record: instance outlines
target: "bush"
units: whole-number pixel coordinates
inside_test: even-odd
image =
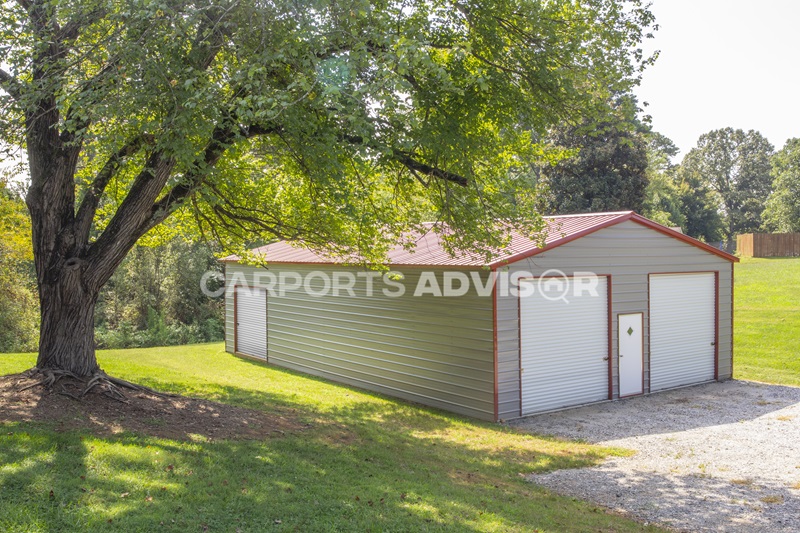
[[[115,328],[97,327],[95,333],[96,347],[103,349],[137,348],[146,347],[180,345],[220,341],[224,339],[224,327],[222,322],[215,318],[210,318],[198,324],[185,324],[181,323],[167,324],[164,316],[151,308],[148,313],[147,328],[139,330],[129,321],[121,321]]]

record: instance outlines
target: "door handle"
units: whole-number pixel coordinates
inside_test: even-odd
[[[623,356],[623,354],[619,354],[619,357],[622,358]]]
[[[711,346],[715,346],[716,344],[716,342],[711,342]]]
[[[609,359],[609,357],[607,356],[605,357],[603,357],[604,362],[605,361],[608,361]]]

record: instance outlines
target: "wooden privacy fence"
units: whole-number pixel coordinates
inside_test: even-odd
[[[737,236],[737,252],[744,257],[793,257],[800,256],[800,233],[778,233],[774,234],[742,234]]]

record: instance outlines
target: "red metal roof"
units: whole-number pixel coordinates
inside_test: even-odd
[[[510,244],[488,265],[494,268],[543,252],[604,228],[628,220],[633,221],[732,261],[738,261],[738,258],[676,231],[649,220],[631,211],[569,215],[546,217],[545,242],[543,247],[537,246],[536,242],[521,234],[512,231]],[[400,246],[388,251],[389,265],[396,266],[455,266],[478,267],[487,265],[483,257],[466,253],[452,256],[443,248],[438,234],[430,230],[418,237],[414,250],[410,251]],[[281,241],[251,250],[269,263],[298,264],[331,264],[337,262],[297,244]],[[235,262],[240,258],[236,256],[227,256],[223,261]]]

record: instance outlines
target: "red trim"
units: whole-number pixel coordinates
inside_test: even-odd
[[[613,345],[612,330],[613,326],[612,313],[612,274],[595,274],[595,276],[607,278],[607,303],[608,325],[608,379],[609,391],[608,400],[613,399],[613,364],[612,357]],[[520,374],[519,384],[520,402],[520,416],[524,416],[522,409],[522,374],[523,370],[522,365],[521,329],[522,325],[521,316],[521,296],[518,292],[517,298],[518,326],[519,362]],[[553,278],[560,279],[564,277],[569,278],[575,278],[574,274],[569,276],[527,276],[517,278],[517,282],[524,280],[533,280]]]
[[[613,320],[612,303],[613,299],[612,294],[612,277],[609,273],[607,277],[607,306],[608,328],[608,398],[609,400],[613,399]]]
[[[717,382],[719,379],[719,291],[719,271],[714,272],[715,288],[714,318],[715,322],[714,341],[714,378]]]
[[[237,293],[237,289],[240,285],[233,285],[233,302],[234,310],[233,314],[234,326],[234,353],[238,353],[238,314]]]
[[[507,257],[495,262],[490,263],[490,268],[494,270],[499,267],[507,265],[539,254],[572,241],[595,232],[599,230],[619,223],[630,218],[631,213],[622,213],[617,217],[591,227],[554,241],[541,248],[536,248]]]
[[[672,237],[732,262],[738,262],[739,258],[693,238],[661,225],[633,212],[629,211],[616,213],[597,213],[597,215],[616,215],[616,216],[586,229],[553,241],[542,248],[536,248],[497,260],[489,265],[492,270],[496,270],[499,266],[504,266],[517,261],[537,255],[605,228],[630,220],[668,236]],[[393,267],[404,267],[473,268],[479,267],[481,265],[467,264],[409,264],[398,263],[389,265]],[[269,261],[274,264],[317,265],[339,264],[328,261]],[[240,258],[234,255],[220,259],[224,262],[238,262]]]
[[[493,324],[493,347],[494,389],[493,393],[494,413],[494,420],[499,421],[499,391],[498,374],[499,370],[498,359],[498,330],[497,307],[497,281],[495,272],[490,272],[490,274],[493,278],[492,298]]]
[[[256,360],[269,362],[269,343],[268,339],[269,325],[268,315],[269,311],[269,304],[268,291],[265,289],[265,297],[266,301],[265,306],[265,322],[267,329],[266,333],[267,337],[264,358],[247,354],[241,354],[238,349],[238,298],[237,294],[239,288],[250,289],[263,289],[261,287],[239,284],[235,284],[233,287],[234,323],[234,355],[242,355]]]
[[[642,395],[644,394],[645,387],[644,378],[644,357],[645,353],[644,338],[644,312],[634,312],[632,313],[619,313],[617,316],[617,327],[618,337],[617,350],[618,358],[617,356],[618,367],[622,365],[619,362],[619,346],[621,337],[619,330],[619,323],[620,317],[625,316],[639,315],[641,322],[641,339],[642,349],[641,353],[642,361],[642,370],[641,381],[642,383],[641,392],[627,395],[621,395],[621,369],[618,374],[619,392],[618,398],[622,399]]]
[[[669,275],[690,274],[698,274],[702,273],[707,274],[712,274],[719,271],[711,270],[688,270],[684,271],[675,271],[653,272],[649,272],[647,276],[658,275]]]
[[[552,242],[543,247],[523,252],[490,264],[492,269],[534,256],[585,236],[604,228],[612,226],[628,220],[638,223],[644,226],[714,254],[732,262],[738,262],[739,258],[700,241],[654,222],[631,211],[622,213],[617,217]]]
[[[731,379],[733,379],[734,361],[734,299],[735,279],[734,272],[735,270],[734,265],[731,265],[731,275],[730,279],[731,285],[731,294],[730,315],[731,319],[730,338],[730,349],[731,371]]]
[[[678,239],[682,241],[716,255],[731,262],[740,262],[739,258],[735,256],[681,233],[675,231],[650,220],[635,213],[632,213],[628,218],[633,221],[664,234]]]
[[[522,365],[521,334],[521,302],[519,294],[517,297],[517,316],[518,330],[517,341],[518,363],[519,397],[519,413],[522,417],[522,404],[523,398],[522,389],[523,369]]]
[[[648,273],[648,338],[650,341],[650,352],[652,351],[650,309],[650,284],[652,275],[670,275],[710,273],[714,274],[715,284],[715,298],[714,321],[714,380],[718,380],[719,354],[719,270],[696,270],[694,271],[654,272]],[[650,353],[648,371],[648,375],[652,377],[649,372],[652,361],[652,353]]]
[[[646,369],[643,360],[643,394],[650,394],[651,374],[650,370],[652,365],[652,349],[651,326],[651,307],[650,303],[651,301],[650,280],[651,274],[648,272],[647,279],[647,329],[648,333],[647,338],[647,362]],[[644,379],[645,372],[647,375],[647,380]],[[643,358],[644,356],[644,349],[643,351]]]

